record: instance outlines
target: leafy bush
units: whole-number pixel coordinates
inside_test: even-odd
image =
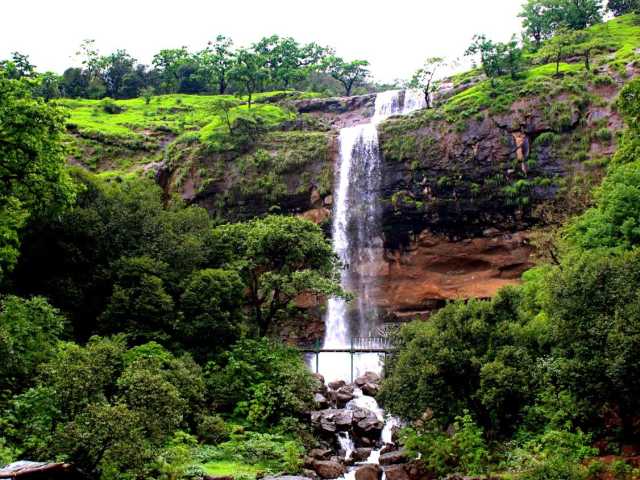
[[[217,446],[204,446],[196,454],[197,459],[202,463],[221,461],[230,461],[239,462],[251,465],[258,465],[272,472],[280,472],[295,473],[299,471],[304,450],[299,441],[280,435],[266,433],[247,432],[239,434],[233,434],[230,440]]]
[[[415,423],[413,428],[406,428],[401,431],[402,442],[409,454],[421,458],[429,470],[433,472],[440,477],[452,473],[458,473],[476,475],[485,473],[488,465],[489,453],[483,435],[483,430],[476,425],[468,411],[464,412],[463,416],[456,417],[453,427],[453,435],[442,431],[432,416],[432,412],[428,411]]]
[[[229,428],[222,417],[218,415],[203,415],[198,418],[197,429],[198,436],[201,441],[211,444],[216,445],[225,441],[228,440],[230,435]]]
[[[104,112],[110,114],[119,114],[124,111],[124,107],[118,104],[112,99],[107,97],[100,101],[100,109]]]
[[[236,343],[232,349],[223,356],[223,366],[212,363],[207,366],[208,372],[207,380],[210,394],[214,403],[233,412],[255,426],[275,425],[286,417],[298,417],[311,406],[314,379],[304,363],[298,351],[275,341],[264,338],[259,340],[243,340]]]

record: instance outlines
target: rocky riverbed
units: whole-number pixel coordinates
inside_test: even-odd
[[[304,478],[313,480],[343,478],[349,480],[416,480],[430,478],[419,462],[411,461],[399,445],[397,437],[399,422],[396,418],[384,415],[375,398],[380,388],[380,376],[370,371],[349,384],[343,381],[330,382],[326,385],[323,376],[317,375],[318,387],[315,393],[315,401],[317,409],[309,413],[309,420],[319,440],[319,447],[311,450],[305,460]]]

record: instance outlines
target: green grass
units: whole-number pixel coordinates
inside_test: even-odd
[[[616,48],[615,55],[616,62],[628,62],[639,56],[635,51],[640,47],[640,16],[632,14],[628,14],[614,19],[604,23],[593,26],[589,29],[604,43],[607,43]]]
[[[268,468],[259,464],[251,465],[239,462],[222,460],[220,461],[212,461],[201,466],[207,474],[213,476],[231,476],[235,478],[242,476],[248,476],[255,477],[258,473],[268,471]]]

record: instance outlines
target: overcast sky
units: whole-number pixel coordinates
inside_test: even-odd
[[[313,41],[334,47],[339,55],[346,59],[361,58],[370,60],[372,73],[377,80],[384,81],[408,77],[427,56],[444,56],[451,59],[461,56],[475,33],[486,32],[492,39],[504,41],[521,29],[517,16],[522,0],[266,0],[100,0],[0,0],[2,23],[0,30],[0,60],[16,50],[28,54],[40,71],[52,70],[60,73],[74,62],[74,53],[83,39],[94,38],[101,53],[108,53],[118,48],[125,48],[142,63],[150,63],[153,54],[163,48],[186,46],[192,49],[202,49],[217,33],[232,37],[237,45],[248,45],[266,35],[292,36],[301,42]]]

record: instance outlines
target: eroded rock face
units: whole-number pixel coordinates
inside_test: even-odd
[[[466,298],[491,298],[502,287],[518,283],[522,273],[533,265],[531,257],[533,249],[529,242],[529,232],[503,233],[496,231],[487,231],[485,236],[456,241],[424,231],[405,249],[386,251],[376,274],[375,286],[372,296],[376,304],[399,320],[425,316],[442,305],[447,300]]]

